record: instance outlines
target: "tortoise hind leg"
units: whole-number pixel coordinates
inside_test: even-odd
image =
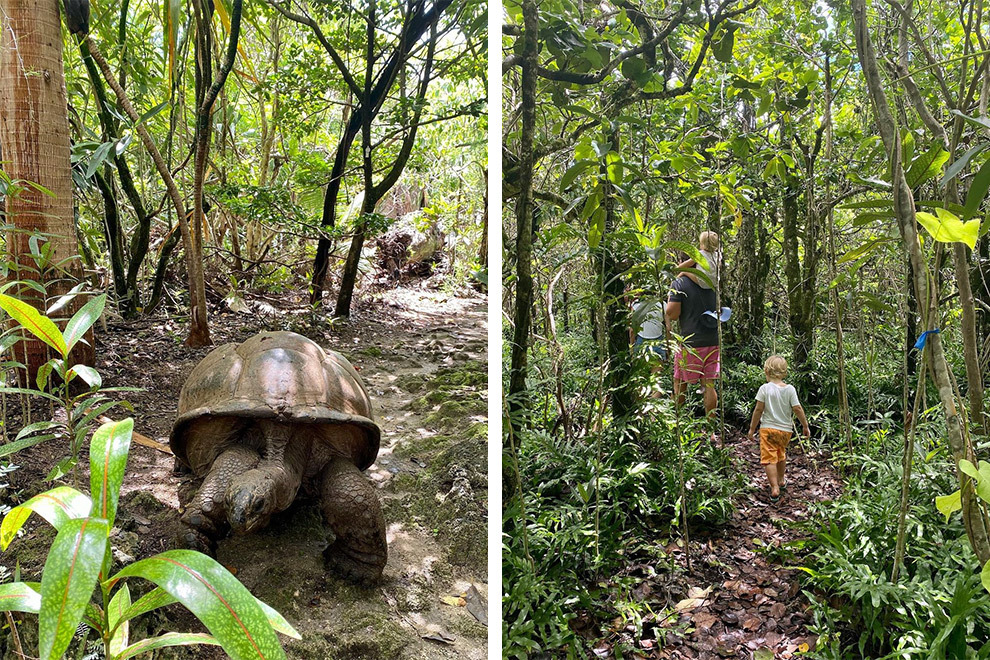
[[[379,498],[372,484],[351,461],[334,458],[325,469],[322,478],[320,497],[324,519],[336,537],[324,554],[331,567],[346,578],[361,582],[370,582],[380,578],[387,561],[387,548],[384,518]]]
[[[217,541],[227,533],[227,523],[224,499],[227,489],[234,477],[257,466],[260,460],[259,452],[244,446],[234,446],[223,451],[214,461],[198,492],[185,511],[181,518],[184,527],[181,540],[186,547],[215,556]]]

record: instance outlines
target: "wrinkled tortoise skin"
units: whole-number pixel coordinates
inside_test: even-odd
[[[250,533],[266,526],[272,515],[288,508],[300,490],[319,498],[321,511],[334,540],[324,555],[335,570],[354,580],[367,581],[379,578],[387,560],[384,520],[376,491],[362,472],[373,463],[379,450],[380,430],[373,418],[371,403],[360,377],[344,357],[292,332],[263,332],[239,344],[227,344],[212,351],[194,368],[182,389],[169,444],[180,463],[205,480],[183,515],[185,545],[215,555],[216,542],[229,532]]]

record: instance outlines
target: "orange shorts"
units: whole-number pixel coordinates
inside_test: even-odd
[[[760,462],[764,465],[778,463],[786,459],[786,448],[792,435],[792,432],[769,428],[762,428],[759,430],[760,442]]]

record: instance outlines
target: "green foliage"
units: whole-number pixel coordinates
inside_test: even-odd
[[[567,623],[582,611],[599,623],[632,615],[621,607],[622,579],[608,578],[634,557],[651,556],[654,563],[659,539],[679,534],[680,508],[686,506],[690,524],[717,525],[731,517],[733,495],[743,487],[742,474],[729,461],[728,454],[709,443],[706,422],[681,419],[682,439],[675,434],[675,412],[669,394],[659,392],[659,383],[646,361],[638,361],[632,377],[643,396],[635,413],[627,419],[612,421],[604,430],[569,439],[547,429],[555,427],[551,419],[541,419],[518,440],[522,499],[511,497],[503,517],[503,652],[509,657],[524,657],[537,651],[565,650],[576,655],[583,644]],[[683,442],[686,502],[681,503],[677,453]],[[579,387],[584,378],[573,372],[564,378],[568,388]],[[572,352],[576,359],[594,359],[577,344]],[[512,465],[512,455],[505,455],[502,464]]]
[[[836,455],[839,464],[853,470],[841,500],[817,506],[808,530],[818,530],[810,546],[813,558],[807,571],[811,584],[832,598],[815,601],[826,635],[819,646],[829,648],[833,658],[874,657],[892,658],[965,657],[978,651],[990,632],[990,597],[980,589],[979,577],[972,573],[973,556],[958,518],[949,524],[929,503],[953,481],[944,459],[917,455],[911,476],[910,505],[907,515],[907,550],[900,582],[890,582],[901,481],[900,457],[896,452],[902,441],[897,437],[873,433],[868,444],[861,437],[856,445],[870,447],[865,453]]]
[[[94,421],[101,415],[123,402],[110,400],[105,393],[134,390],[131,388],[104,388],[99,373],[87,365],[71,364],[70,354],[77,343],[81,341],[103,312],[106,300],[105,294],[92,297],[67,321],[64,332],[48,317],[20,299],[0,293],[0,307],[25,330],[55,350],[59,355],[40,367],[37,376],[38,390],[4,386],[0,387],[0,394],[17,393],[39,396],[64,407],[66,414],[64,421],[42,421],[24,427],[11,442],[0,446],[0,457],[61,436],[69,437],[70,454],[62,459],[48,476],[51,481],[75,467],[82,444],[91,431]],[[82,290],[77,286],[49,308],[50,313],[64,306]],[[85,383],[86,388],[72,386],[76,379]]]
[[[289,189],[281,185],[268,186],[242,185],[230,183],[210,190],[220,205],[239,218],[260,222],[274,228],[286,227],[297,230],[307,221],[311,223],[319,218],[307,217],[303,209],[295,203]]]
[[[11,510],[0,525],[0,536],[4,550],[32,512],[40,515],[58,530],[47,557],[40,584],[21,582],[3,585],[0,610],[38,613],[40,657],[45,660],[61,658],[68,648],[81,621],[98,633],[108,659],[119,660],[159,647],[194,644],[220,644],[232,658],[285,658],[275,630],[298,638],[297,632],[278,614],[252,596],[227,570],[210,557],[188,550],[169,551],[131,564],[109,578],[111,565],[110,539],[133,430],[133,419],[101,425],[90,444],[91,491],[93,499],[69,487],[59,487],[38,496]],[[128,622],[137,616],[176,601],[181,602],[204,623],[211,635],[168,633],[159,637],[130,642]],[[132,604],[127,578],[141,577],[159,586]],[[100,597],[93,603],[94,590]]]

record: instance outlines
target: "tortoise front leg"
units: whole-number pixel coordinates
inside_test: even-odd
[[[333,459],[323,471],[320,496],[322,512],[326,523],[336,537],[323,555],[334,569],[348,579],[364,582],[380,579],[387,561],[386,531],[380,500],[371,483],[352,462],[342,459]]]
[[[224,506],[224,496],[229,485],[236,476],[257,466],[261,458],[255,450],[242,446],[234,446],[222,452],[214,461],[198,492],[183,514],[181,520],[185,528],[182,535],[182,541],[186,547],[215,556],[217,541],[227,533],[227,521]]]

